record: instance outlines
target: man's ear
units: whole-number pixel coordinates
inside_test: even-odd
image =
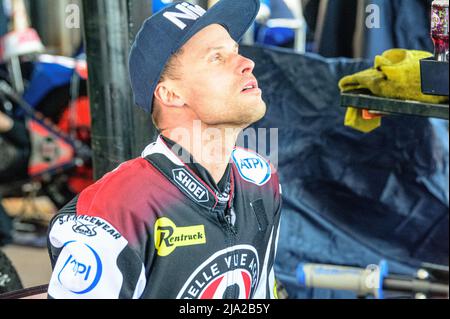
[[[166,82],[162,82],[157,85],[157,86],[154,93],[155,98],[163,105],[171,107],[183,107],[185,104],[184,99],[180,96],[177,93],[171,85]]]

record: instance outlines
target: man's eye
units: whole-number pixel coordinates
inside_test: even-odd
[[[211,57],[211,61],[218,61],[222,60],[222,55],[218,53],[216,54],[215,54]]]

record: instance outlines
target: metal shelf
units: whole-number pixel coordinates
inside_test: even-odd
[[[448,120],[449,118],[449,104],[434,104],[419,102],[385,98],[368,94],[367,91],[349,91],[351,92],[341,93],[341,106],[346,107],[351,106],[355,108],[365,109],[375,111],[386,113],[390,113],[406,115],[410,115],[436,118]]]

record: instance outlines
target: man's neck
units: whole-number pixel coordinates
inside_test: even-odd
[[[218,127],[210,127],[198,121],[194,121],[193,126],[171,129],[167,129],[161,130],[161,134],[180,145],[190,153],[197,163],[203,166],[210,174],[216,183],[219,183],[225,172],[228,164],[230,161],[231,154],[235,146],[238,136],[242,129],[240,128]]]

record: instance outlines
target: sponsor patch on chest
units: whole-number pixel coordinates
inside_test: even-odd
[[[243,149],[237,149],[233,150],[232,154],[232,158],[238,170],[240,175],[243,179],[256,185],[261,186],[265,184],[270,180],[271,176],[271,169],[269,163],[263,158],[256,153],[250,152]]]
[[[206,244],[205,225],[200,225],[180,227],[176,226],[174,222],[168,218],[162,217],[155,222],[154,229],[154,237],[155,247],[159,256],[168,256],[178,247]]]
[[[248,245],[237,245],[217,252],[211,256],[199,266],[193,272],[177,295],[177,299],[219,299],[228,298],[249,299],[253,297],[257,286],[260,267],[257,253],[255,247]]]
[[[185,168],[176,169],[172,170],[173,180],[191,197],[196,201],[201,203],[202,202],[208,202],[209,198],[209,194],[205,186],[198,182]]]

